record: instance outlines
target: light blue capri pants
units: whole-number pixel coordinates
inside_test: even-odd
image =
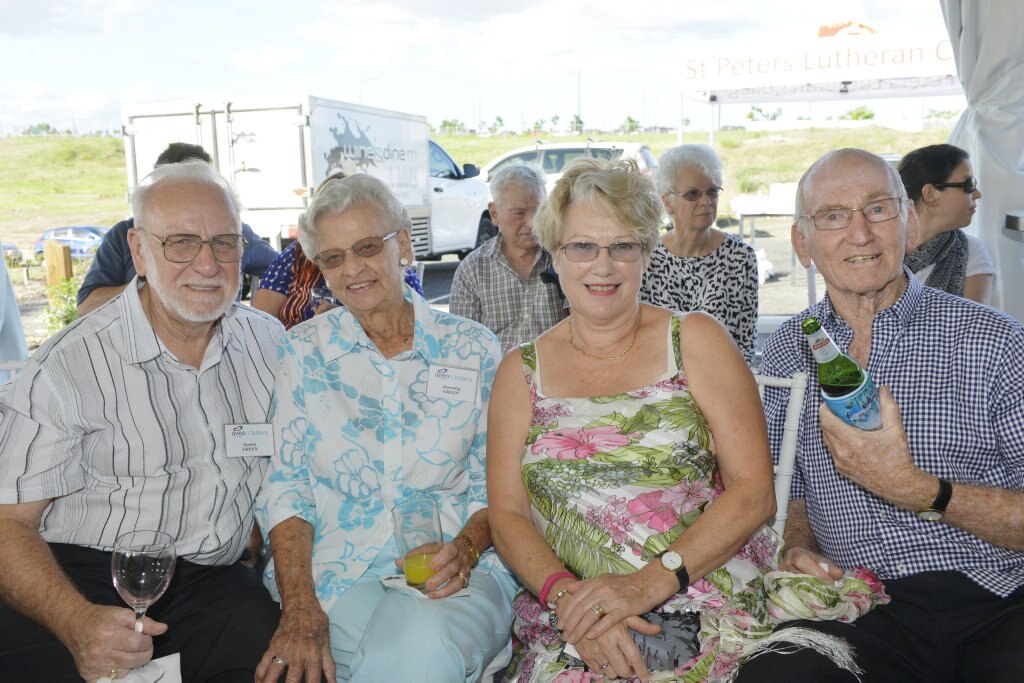
[[[378,577],[400,573],[393,562],[398,550],[393,542],[382,550],[364,575],[338,598],[329,612],[332,657],[336,665],[336,680],[375,683],[392,680],[449,683],[462,680],[474,683],[509,640],[512,617],[511,603],[516,590],[516,582],[504,568],[496,565],[487,573],[479,569],[471,572],[469,596],[444,598],[439,600],[422,599],[382,587]]]

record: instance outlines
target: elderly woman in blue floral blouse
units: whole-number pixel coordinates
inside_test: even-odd
[[[371,176],[358,175],[328,184],[316,197],[300,221],[299,241],[321,268],[332,292],[345,305],[293,328],[283,341],[272,419],[277,448],[256,505],[260,526],[267,531],[274,559],[267,572],[267,585],[283,606],[280,625],[257,671],[257,681],[276,681],[287,667],[289,680],[319,680],[320,674],[339,680],[476,680],[508,640],[514,582],[492,551],[487,517],[484,460],[488,398],[499,356],[497,337],[477,323],[432,309],[423,298],[403,284],[403,272],[413,256],[408,215],[386,186]],[[417,496],[436,500],[447,542],[434,559],[426,600],[384,587],[378,578],[396,572],[397,551],[390,508]],[[444,393],[431,378],[439,368],[460,368],[471,379]],[[469,583],[469,595],[454,596]]]

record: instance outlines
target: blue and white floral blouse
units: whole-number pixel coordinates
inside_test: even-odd
[[[354,317],[343,306],[292,328],[282,341],[271,419],[277,448],[256,501],[256,515],[265,536],[276,525],[296,515],[314,526],[313,577],[318,597],[325,609],[361,576],[393,536],[392,507],[411,497],[433,497],[438,503],[444,535],[450,539],[461,530],[471,513],[486,506],[485,456],[487,405],[500,354],[497,337],[478,323],[431,308],[421,296],[406,288],[405,296],[414,306],[415,332],[412,349],[386,360]],[[264,575],[267,588],[279,600],[273,563]],[[480,568],[487,571],[494,559],[492,550],[482,558]],[[462,380],[453,385],[446,378],[457,375]]]

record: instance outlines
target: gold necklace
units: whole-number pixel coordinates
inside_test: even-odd
[[[601,361],[614,360],[622,357],[632,349],[637,339],[642,320],[642,305],[641,305],[633,332],[632,339],[627,347],[622,351],[617,354],[610,356],[596,356],[589,353],[575,343],[574,338],[573,315],[569,319],[569,342],[572,348],[590,359]]]

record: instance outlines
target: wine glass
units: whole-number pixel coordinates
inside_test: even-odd
[[[172,578],[176,557],[172,537],[164,532],[149,530],[138,530],[120,535],[115,539],[111,568],[114,586],[122,599],[135,611],[135,631],[142,633],[143,627],[142,620],[147,609],[163,595]]]

